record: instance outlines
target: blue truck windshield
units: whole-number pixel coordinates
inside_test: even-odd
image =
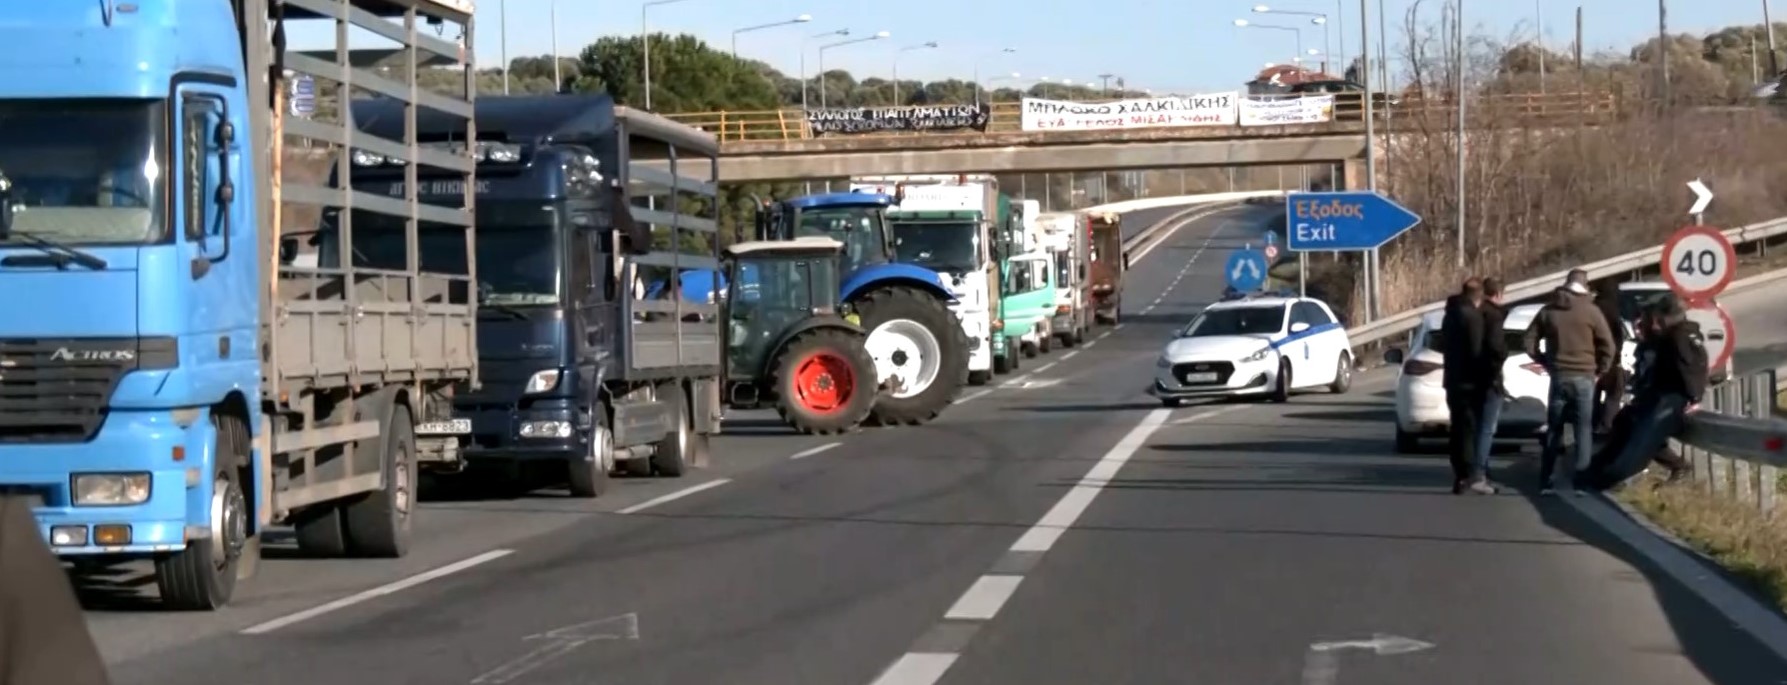
[[[795,233],[796,237],[816,236],[829,237],[844,244],[844,251],[841,261],[845,274],[864,265],[885,262],[886,242],[880,206],[860,206],[820,207],[799,211]]]
[[[164,195],[170,170],[166,160],[166,109],[163,101],[140,99],[84,99],[80,100],[0,100],[0,169],[13,182],[13,230],[68,244],[141,244],[160,240],[166,225]]]
[[[973,270],[980,266],[978,258],[978,225],[972,222],[913,222],[895,220],[889,222],[894,239],[896,261],[924,267],[934,271],[949,273],[961,273]]]
[[[522,203],[525,207],[506,207],[503,201],[480,201],[477,206],[476,248],[479,298],[482,303],[506,305],[553,305],[560,301],[558,243],[553,213],[537,202]],[[404,269],[403,218],[356,210],[353,228],[357,265],[371,268]],[[418,235],[421,271],[460,275],[467,273],[464,229],[457,227],[424,224]]]

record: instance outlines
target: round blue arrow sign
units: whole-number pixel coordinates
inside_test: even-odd
[[[1278,240],[1275,232],[1269,229],[1263,231],[1263,236],[1264,244],[1269,246],[1272,245],[1276,245]]]
[[[1224,265],[1224,275],[1227,285],[1239,291],[1256,291],[1262,288],[1266,280],[1268,264],[1264,254],[1259,251],[1250,249],[1232,251]]]

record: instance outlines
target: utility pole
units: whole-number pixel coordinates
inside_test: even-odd
[[[1535,0],[1535,45],[1538,61],[1539,86],[1541,94],[1546,93],[1546,52],[1544,44],[1544,25],[1542,0]]]
[[[1670,78],[1668,65],[1667,42],[1666,0],[1658,0],[1658,28],[1659,26],[1657,53],[1658,66],[1657,70],[1658,80],[1658,91],[1662,104],[1667,106],[1670,101]]]
[[[1377,192],[1374,101],[1375,97],[1372,91],[1372,65],[1371,60],[1368,0],[1359,0],[1360,11],[1361,53],[1362,68],[1360,72],[1364,101],[1365,135],[1365,171],[1367,190]],[[1367,255],[1367,283],[1369,287],[1367,301],[1367,312],[1371,321],[1377,320],[1379,306],[1381,273],[1378,248],[1373,248]],[[1379,59],[1383,59],[1385,55],[1379,55]]]
[[[1762,0],[1762,4],[1764,28],[1767,36],[1767,47],[1769,51],[1768,66],[1771,80],[1779,76],[1779,68],[1776,50],[1776,40],[1770,13],[1769,0]]]
[[[1112,74],[1101,74],[1097,77],[1101,79],[1101,89],[1103,97],[1109,97],[1109,82],[1115,76]]]
[[[1457,128],[1455,141],[1457,162],[1456,177],[1457,267],[1463,269],[1466,263],[1466,157],[1465,130],[1467,93],[1467,58],[1465,49],[1463,0],[1456,0],[1454,18],[1454,49],[1456,57],[1456,90]]]

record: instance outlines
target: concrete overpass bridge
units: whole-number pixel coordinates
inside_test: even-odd
[[[1357,94],[1337,95],[1333,119],[1325,123],[1262,126],[1193,126],[1054,131],[1023,131],[1019,101],[991,103],[986,130],[815,134],[802,110],[669,114],[670,118],[714,133],[722,142],[720,177],[729,182],[830,179],[868,175],[974,172],[1017,173],[1362,162],[1365,148],[1363,101]],[[1470,104],[1470,119],[1480,126],[1552,127],[1609,121],[1618,115],[1613,95],[1600,92],[1492,96]],[[1411,122],[1444,129],[1455,116],[1453,105],[1447,100],[1408,98],[1389,106],[1377,104],[1378,129]]]

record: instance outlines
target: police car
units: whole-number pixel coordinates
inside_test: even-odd
[[[1169,342],[1157,362],[1157,373],[1149,392],[1167,406],[1178,406],[1185,398],[1259,396],[1280,402],[1286,401],[1294,391],[1319,388],[1342,394],[1350,387],[1354,365],[1347,331],[1325,302],[1292,294],[1262,295],[1231,294],[1206,308]]]

